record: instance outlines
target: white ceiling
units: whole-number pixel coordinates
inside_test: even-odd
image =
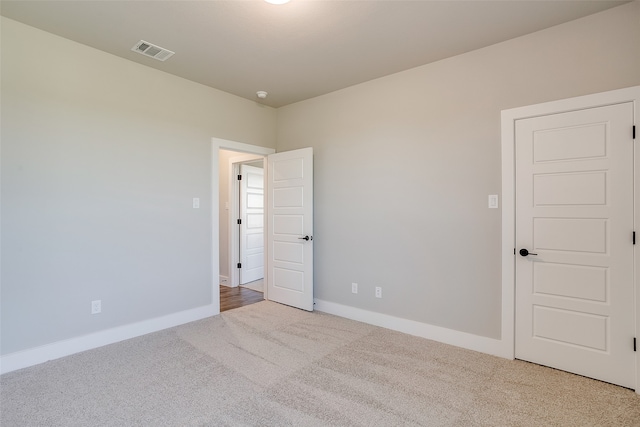
[[[259,0],[200,1],[178,0],[169,1],[139,0],[35,1],[31,0],[11,1],[1,0],[1,15],[130,60],[252,100],[276,107],[286,105],[404,70],[473,50],[556,25],[623,4],[628,1],[557,0],[465,1],[399,1],[294,0],[278,7]],[[162,62],[131,52],[131,47],[141,39],[176,52],[174,56]],[[268,91],[267,100],[257,100],[257,90]]]

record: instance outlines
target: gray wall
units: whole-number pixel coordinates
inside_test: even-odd
[[[394,75],[281,109],[277,111],[113,56],[2,18],[1,301],[1,355],[105,329],[211,304],[212,278],[210,202],[211,182],[210,137],[215,137],[275,148],[277,126],[278,152],[312,145],[315,155],[315,260],[316,298],[490,337],[500,337],[500,213],[487,208],[487,194],[500,194],[500,109],[640,84],[640,3],[636,2],[610,11],[501,44]],[[102,299],[103,314],[90,316],[90,300]],[[374,299],[374,286],[383,286],[384,299]],[[191,198],[201,197],[200,210],[191,209]],[[360,283],[359,295],[349,293],[353,280]]]
[[[2,232],[1,311],[1,355],[111,328],[211,304],[213,287],[211,249],[211,136],[268,147],[275,147],[276,110],[83,46],[2,17],[2,91],[1,228]],[[90,300],[102,299],[102,315],[90,315]],[[192,209],[192,197],[200,197],[201,209]]]
[[[501,304],[500,209],[487,209],[487,195],[501,193],[500,110],[640,84],[640,2],[636,2],[520,38],[278,109],[278,152],[309,146],[314,147],[315,199],[315,298],[484,336],[500,339]],[[383,299],[374,299],[374,286],[383,287]],[[351,282],[359,282],[359,295],[351,294]]]

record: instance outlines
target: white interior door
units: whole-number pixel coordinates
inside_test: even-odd
[[[633,104],[626,103],[519,120],[516,124],[516,251],[527,250],[530,254],[516,253],[516,357],[522,359],[628,387],[635,387],[633,336],[634,338],[633,235],[634,218],[633,167]]]
[[[267,183],[268,195],[267,222],[268,226],[267,299],[309,311],[313,311],[313,156],[312,147],[268,155]]]
[[[239,271],[240,285],[264,278],[264,169],[244,164],[239,167],[241,177],[240,184],[240,259],[241,267]]]

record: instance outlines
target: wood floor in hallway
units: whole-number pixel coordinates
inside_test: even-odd
[[[242,287],[229,287],[220,285],[220,311],[222,312],[258,302],[264,300],[264,293]]]

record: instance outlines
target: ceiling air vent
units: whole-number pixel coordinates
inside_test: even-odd
[[[158,60],[163,61],[174,55],[174,52],[168,50],[147,42],[141,39],[131,50],[133,51]]]

